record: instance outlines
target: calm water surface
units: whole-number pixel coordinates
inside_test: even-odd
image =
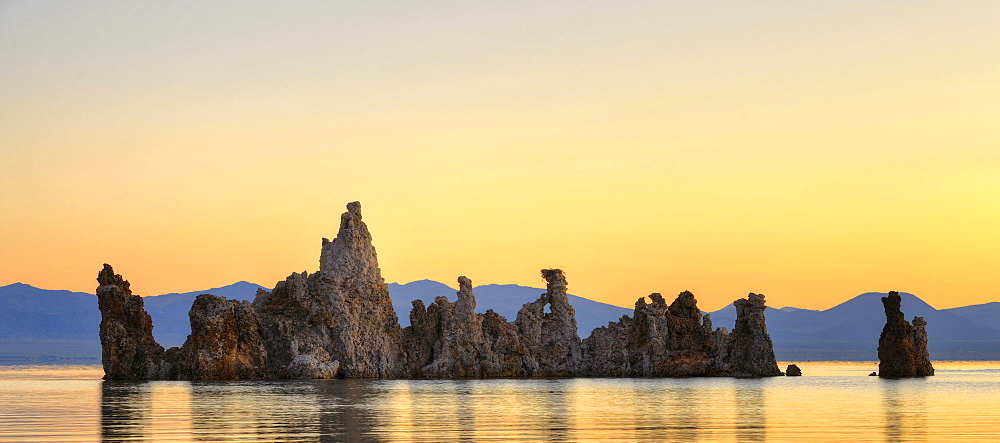
[[[718,441],[741,442],[788,441],[1000,441],[1000,362],[936,362],[937,376],[925,379],[887,380],[867,376],[876,363],[800,363],[805,376],[758,379],[703,378],[693,379],[577,379],[418,381],[354,380],[216,383],[168,382],[126,383],[101,381],[101,366],[0,366],[0,441],[491,441]]]

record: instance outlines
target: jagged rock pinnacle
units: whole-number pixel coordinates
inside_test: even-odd
[[[535,357],[539,365],[540,376],[569,376],[575,373],[582,357],[581,342],[578,334],[574,308],[570,305],[565,276],[561,269],[542,269],[541,274],[547,283],[547,290],[534,302],[524,304],[518,313],[515,322],[522,342]],[[551,312],[544,312],[547,304]]]
[[[930,376],[934,374],[927,347],[926,321],[921,317],[914,317],[913,325],[907,322],[901,310],[901,298],[897,291],[890,291],[888,296],[881,299],[886,317],[886,322],[879,339],[878,354],[880,362],[878,376],[892,378]]]
[[[735,327],[729,337],[728,356],[728,371],[732,376],[744,377],[779,376],[781,372],[777,365],[773,350],[773,345],[765,326],[764,312],[766,308],[764,295],[750,293],[746,299],[740,299],[734,302],[737,312],[737,317]]]
[[[96,293],[102,317],[100,328],[100,337],[102,345],[102,361],[105,371],[105,378],[109,380],[141,380],[158,379],[166,377],[170,369],[164,361],[164,349],[154,340],[152,332],[153,327],[151,318],[145,310],[142,297],[132,294],[129,283],[121,275],[115,274],[113,268],[105,263],[97,278],[99,284]]]
[[[381,275],[371,234],[362,219],[360,202],[351,202],[341,217],[338,233],[332,242],[323,238],[319,272],[312,274],[293,274],[269,292],[260,291],[254,305],[258,314],[268,355],[270,376],[279,378],[396,377],[398,371],[400,328],[386,285]]]

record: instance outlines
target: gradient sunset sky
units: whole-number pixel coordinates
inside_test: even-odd
[[[692,290],[704,310],[715,310],[752,291],[766,294],[769,305],[825,309],[865,291],[910,291],[940,309],[1000,299],[1000,1],[881,2],[592,2],[563,2],[0,2],[0,285],[22,282],[45,288],[93,292],[102,262],[110,263],[143,295],[200,290],[246,280],[270,287],[292,272],[317,270],[321,237],[334,238],[345,203],[360,199],[387,283],[430,278],[453,285],[458,274],[476,282],[542,286],[539,268],[563,267],[573,294],[630,308],[638,296]]]

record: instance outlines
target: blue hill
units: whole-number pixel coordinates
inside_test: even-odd
[[[100,316],[95,295],[61,290],[47,290],[20,283],[0,287],[0,363],[45,355],[99,360],[101,353],[98,335]],[[877,341],[884,319],[880,298],[886,294],[873,292],[859,295],[824,312],[790,307],[766,310],[767,324],[778,360],[876,360]],[[1000,303],[990,303],[943,310],[935,309],[912,294],[901,293],[903,311],[908,320],[921,315],[927,320],[932,359],[1000,359]],[[144,303],[153,320],[155,337],[164,347],[180,346],[189,334],[188,310],[198,294],[209,293],[239,300],[253,300],[259,285],[247,282],[238,283],[200,291],[166,294],[144,298]],[[526,286],[489,284],[474,288],[477,300],[477,313],[492,309],[512,322],[523,303],[535,301],[545,290]],[[455,301],[456,290],[440,282],[422,280],[404,284],[389,283],[393,305],[403,327],[409,325],[410,302],[418,298],[428,305],[439,295]],[[630,314],[631,310],[571,295],[581,337],[587,337],[593,329]],[[732,328],[735,322],[735,307],[730,306],[711,313],[714,326]]]
[[[971,321],[979,325],[995,329],[1000,330],[1000,302],[989,302],[991,303],[980,304],[954,308],[943,310],[961,317],[967,318]]]

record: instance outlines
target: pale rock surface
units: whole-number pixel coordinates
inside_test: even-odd
[[[659,293],[637,300],[633,314],[596,330],[583,342],[579,338],[574,308],[570,305],[565,274],[559,269],[541,270],[548,287],[537,301],[524,304],[512,323],[491,310],[477,315],[471,279],[460,277],[456,302],[440,296],[428,307],[414,300],[410,327],[400,329],[359,204],[354,201],[341,217],[338,235],[333,241],[323,239],[318,273],[294,273],[269,291],[259,290],[253,305],[206,294],[198,296],[190,313],[192,333],[183,347],[165,351],[153,339],[151,322],[140,297],[132,295],[127,282],[105,265],[99,276],[98,298],[102,313],[101,336],[108,380],[184,379],[193,380],[368,377],[373,378],[463,378],[609,376],[617,377],[730,375],[743,377],[780,375],[765,326],[763,297],[755,294],[735,303],[738,313],[735,330],[714,329],[710,318],[701,314],[693,294],[683,291],[669,306]],[[915,319],[909,338],[926,351],[926,333],[922,319]]]
[[[524,377],[532,375],[537,368],[537,364],[520,342],[516,328],[502,317],[491,310],[484,314],[475,314],[476,303],[471,280],[463,276],[458,279],[460,289],[457,294],[457,302],[451,303],[443,295],[436,298],[434,303],[426,309],[420,300],[414,301],[410,315],[411,325],[403,330],[403,359],[412,377],[419,378],[498,378]]]
[[[323,238],[319,272],[312,274],[293,274],[277,285],[272,292],[260,290],[254,303],[258,314],[269,359],[269,372],[273,378],[318,378],[349,377],[388,378],[396,376],[404,369],[398,366],[400,330],[398,320],[392,306],[387,286],[382,278],[371,236],[361,216],[360,202],[347,204],[348,211],[342,215],[338,235],[332,242]]]
[[[575,315],[575,309],[571,306],[567,292],[567,284],[563,271],[558,269],[545,269],[540,272],[547,283],[547,290],[534,302],[524,304],[518,313],[514,323],[517,328],[519,337],[530,354],[534,356],[538,364],[538,376],[556,377],[575,375],[582,359],[581,345]],[[547,305],[550,312],[544,312]]]
[[[182,360],[177,366],[176,378],[184,380],[253,380],[267,378],[267,355],[259,331],[259,324],[256,313],[251,303],[247,301],[230,300],[209,294],[202,294],[197,297],[189,313],[192,332],[181,349],[180,356]]]

